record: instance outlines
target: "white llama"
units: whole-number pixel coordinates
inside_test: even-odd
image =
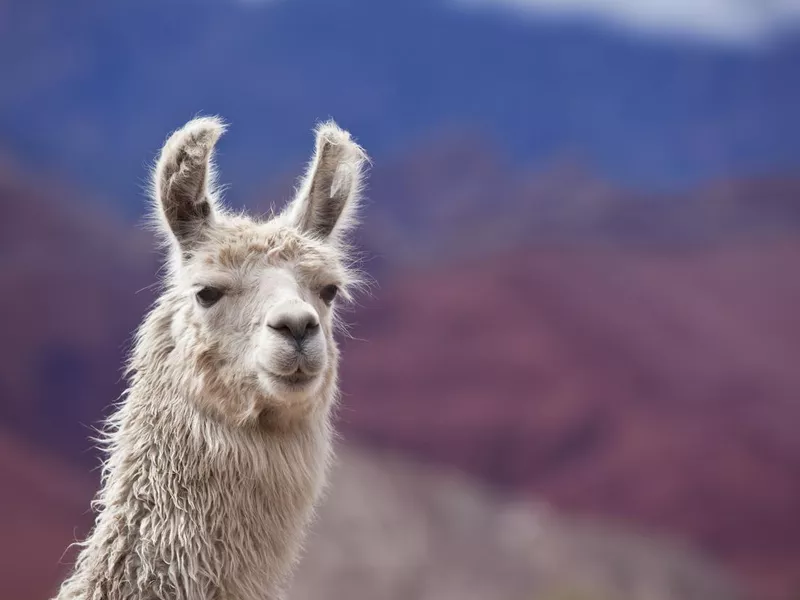
[[[225,126],[216,118],[197,118],[170,136],[162,150],[153,180],[156,219],[171,248],[166,288],[138,332],[130,366],[130,387],[108,424],[102,486],[95,503],[99,511],[94,529],[82,546],[74,572],[62,585],[56,600],[272,600],[282,597],[323,484],[331,452],[331,410],[337,395],[338,350],[333,338],[335,297],[346,296],[356,281],[350,266],[345,234],[353,227],[366,156],[345,131],[330,122],[316,129],[316,152],[295,198],[282,213],[264,222],[224,211],[215,192],[212,151]]]

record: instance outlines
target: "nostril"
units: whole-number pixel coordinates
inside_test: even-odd
[[[268,327],[273,330],[283,335],[289,335],[289,336],[293,335],[292,329],[290,327],[287,323],[268,323]]]
[[[311,316],[299,323],[294,335],[295,339],[299,341],[303,340],[306,336],[313,334],[319,327],[319,322]]]

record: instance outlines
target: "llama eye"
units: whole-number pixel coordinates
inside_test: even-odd
[[[320,292],[320,298],[324,301],[326,305],[330,306],[330,305],[336,296],[338,292],[338,287],[332,284],[324,287]]]
[[[209,286],[206,286],[196,293],[196,297],[199,304],[204,308],[209,308],[218,302],[223,295],[223,291],[221,289]]]

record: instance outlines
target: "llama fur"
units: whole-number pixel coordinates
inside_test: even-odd
[[[345,131],[330,122],[317,127],[314,157],[292,200],[282,212],[262,220],[226,211],[214,186],[213,149],[226,127],[219,118],[197,118],[167,138],[153,173],[154,221],[169,250],[164,290],[137,333],[128,372],[129,386],[100,439],[106,453],[100,490],[93,505],[98,514],[94,528],[82,545],[74,570],[62,586],[55,600],[282,600],[316,504],[323,489],[332,451],[331,413],[336,401],[339,354],[334,338],[336,304],[348,298],[357,280],[346,238],[354,226],[366,156]],[[222,296],[211,306],[201,306],[202,289],[221,290]],[[306,337],[298,341],[293,326],[301,321]],[[329,303],[328,299],[333,285],[339,295]]]

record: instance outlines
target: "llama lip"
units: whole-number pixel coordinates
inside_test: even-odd
[[[312,381],[316,376],[306,373],[300,369],[299,369],[290,374],[282,374],[270,373],[271,377],[283,384],[292,387],[302,386]]]

